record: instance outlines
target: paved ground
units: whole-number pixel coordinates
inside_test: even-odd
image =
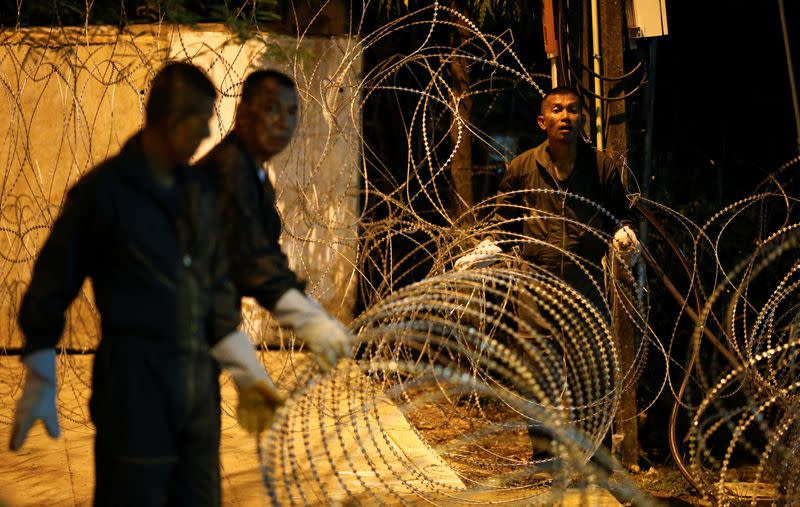
[[[0,357],[0,395],[4,399],[0,403],[0,498],[4,498],[11,507],[36,506],[90,506],[94,480],[93,467],[93,427],[85,422],[88,390],[84,384],[90,357],[71,356],[75,362],[66,368],[59,364],[60,381],[63,385],[60,391],[60,401],[64,408],[59,415],[63,435],[57,440],[49,439],[40,423],[34,427],[22,451],[16,455],[7,449],[12,407],[8,395],[16,399],[20,392],[8,393],[22,375],[22,368],[17,357]],[[248,436],[230,415],[224,414],[222,421],[222,470],[225,506],[255,506],[266,505],[253,438]],[[223,399],[230,402],[235,401],[235,392],[229,382],[223,389]]]
[[[333,406],[347,404],[347,391],[324,385],[296,404],[285,428],[288,433],[284,449],[291,452],[299,481],[279,481],[292,486],[276,493],[282,504],[308,501],[312,505],[331,503],[338,505],[432,505],[480,505],[490,501],[504,505],[582,505],[613,506],[620,505],[608,492],[600,490],[573,491],[555,498],[539,490],[466,491],[460,478],[433,450],[422,442],[399,410],[391,403],[378,396],[367,412],[351,406],[345,408],[359,411],[359,417],[344,419],[329,410]],[[9,507],[38,506],[90,506],[93,486],[93,428],[87,423],[88,373],[91,356],[63,356],[59,363],[59,399],[62,436],[57,441],[48,438],[40,424],[33,429],[22,452],[16,454],[8,451],[9,425],[23,370],[17,357],[0,357],[0,507],[5,501]],[[268,501],[257,459],[255,441],[244,432],[229,413],[236,396],[232,384],[228,382],[223,385],[222,456],[223,497],[225,506],[263,506]],[[279,367],[272,374],[282,386],[291,382],[286,357],[266,361]],[[354,369],[347,372],[349,385],[369,386],[369,382]],[[351,426],[341,421],[352,420]]]

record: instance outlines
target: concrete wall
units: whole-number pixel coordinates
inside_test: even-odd
[[[355,40],[345,37],[299,39],[263,34],[242,44],[233,38],[219,24],[192,28],[166,25],[131,26],[122,32],[110,27],[30,29],[0,33],[0,115],[7,120],[0,127],[0,349],[20,347],[22,338],[16,325],[16,312],[37,252],[59,210],[67,188],[94,165],[115,152],[141,126],[149,82],[156,71],[168,59],[190,60],[207,71],[218,87],[221,95],[212,124],[212,136],[197,150],[200,157],[230,129],[241,82],[250,70],[264,67],[280,69],[295,77],[302,101],[300,124],[294,142],[269,168],[277,188],[279,207],[286,223],[283,245],[296,271],[309,282],[308,291],[345,320],[351,317],[354,305],[356,240],[358,219],[360,114],[356,109],[361,63]],[[63,346],[90,350],[97,341],[97,317],[87,283],[70,311]],[[248,328],[263,339],[274,338],[274,331],[264,313],[247,303],[244,308]]]

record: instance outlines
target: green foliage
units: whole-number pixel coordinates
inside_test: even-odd
[[[261,54],[260,58],[263,66],[267,64],[276,65],[290,66],[296,63],[305,72],[310,71],[315,63],[318,56],[307,47],[294,44],[283,44],[271,38],[260,38],[264,46],[264,50]]]
[[[42,26],[123,25],[135,23],[154,23],[165,22],[191,25],[202,22],[223,22],[242,38],[247,38],[258,25],[282,20],[286,10],[279,0],[122,0],[96,0],[89,2],[82,0],[52,0],[46,1],[20,0],[0,0],[0,26]]]
[[[513,22],[524,21],[527,16],[530,20],[535,11],[535,7],[538,3],[531,0],[458,0],[454,1],[442,0],[439,5],[452,6],[457,6],[461,12],[477,22],[478,26],[485,27],[493,23],[504,22]],[[432,4],[432,0],[379,0],[377,4],[379,12],[384,13],[390,16],[403,14],[414,8]]]
[[[261,25],[272,22],[282,20],[281,11],[281,7],[278,0],[250,0],[245,2],[239,9],[230,9],[228,3],[222,6],[216,5],[213,11],[213,16],[227,25],[231,32],[235,34],[238,40],[243,41],[252,37],[254,33],[254,29]]]

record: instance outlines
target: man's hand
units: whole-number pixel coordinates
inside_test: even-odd
[[[285,396],[280,393],[272,382],[259,381],[249,386],[239,390],[239,402],[237,408],[237,416],[240,424],[247,432],[257,435],[269,428],[272,424],[277,409],[285,403]]]
[[[350,357],[353,339],[352,335],[339,321],[328,314],[319,304],[296,289],[290,289],[280,297],[272,312],[277,321],[282,325],[292,328],[296,336],[302,340],[314,354],[319,365],[326,371],[331,370],[340,358]]]
[[[334,368],[339,359],[351,356],[352,337],[348,330],[336,319],[324,312],[293,327],[295,334],[303,340],[314,354],[319,365],[325,371],[329,371]]]
[[[612,247],[615,253],[619,255],[629,264],[634,264],[638,261],[641,254],[641,246],[638,239],[631,227],[625,225],[616,231],[612,240]]]
[[[248,432],[256,434],[263,432],[271,425],[275,412],[285,401],[285,397],[278,390],[257,357],[254,347],[248,335],[240,331],[236,331],[226,336],[210,350],[212,357],[218,361],[221,366],[229,372],[237,387],[239,399],[237,413],[240,425]]]
[[[457,270],[463,270],[471,268],[480,268],[490,266],[501,259],[502,250],[498,245],[491,240],[485,239],[478,244],[471,252],[460,257],[455,262],[453,267]]]
[[[26,378],[22,396],[17,405],[11,430],[10,449],[15,452],[22,447],[31,428],[36,420],[42,420],[49,435],[53,438],[58,438],[60,434],[55,399],[56,392],[55,371],[55,349],[45,349],[30,354],[23,359],[26,373]]]

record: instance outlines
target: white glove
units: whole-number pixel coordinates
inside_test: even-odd
[[[271,425],[277,408],[285,402],[285,396],[281,394],[259,360],[249,336],[241,331],[237,331],[228,335],[211,349],[211,356],[217,360],[222,367],[227,370],[233,379],[239,393],[239,402],[237,406],[237,415],[241,426],[247,431],[254,434],[259,434]]]
[[[463,270],[471,268],[480,268],[490,266],[501,259],[502,249],[490,239],[484,239],[469,253],[459,257],[455,262],[453,267],[457,270]]]
[[[242,389],[263,380],[274,387],[273,382],[257,357],[254,346],[249,336],[240,330],[229,334],[217,343],[211,350],[212,357],[217,360],[222,368],[227,370],[233,379],[238,389]]]
[[[353,338],[349,331],[336,319],[331,316],[314,300],[296,289],[289,289],[280,297],[272,311],[273,315],[281,325],[291,327],[297,337],[305,343],[315,355],[317,361],[322,368],[327,371],[333,368],[339,359],[350,356]]]
[[[53,438],[58,438],[60,434],[56,406],[55,350],[51,348],[35,352],[22,359],[25,366],[26,378],[22,396],[17,404],[11,431],[10,449],[15,452],[21,448],[31,428],[37,419],[42,419],[48,434]]]
[[[612,249],[630,264],[635,264],[638,260],[641,254],[641,246],[639,241],[631,227],[625,225],[616,231],[612,240]]]

